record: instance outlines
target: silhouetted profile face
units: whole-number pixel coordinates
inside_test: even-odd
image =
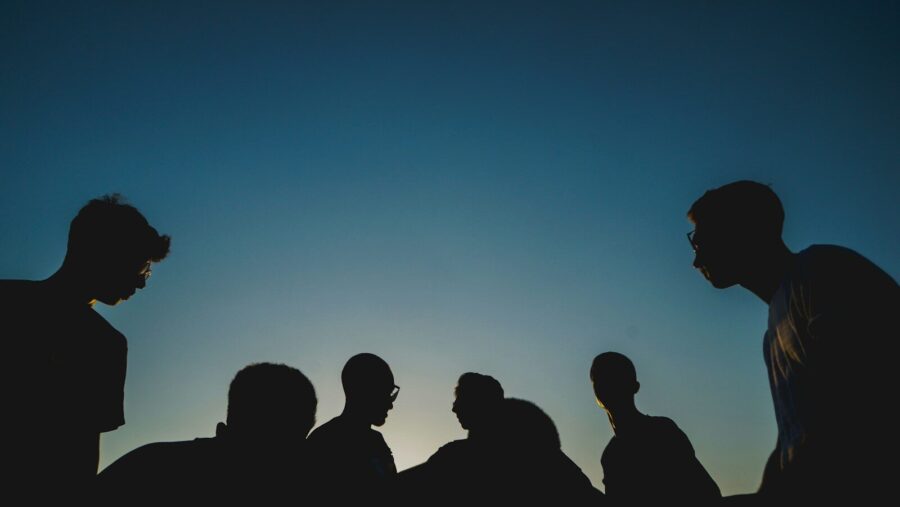
[[[744,239],[722,228],[706,227],[702,224],[695,224],[695,228],[691,238],[691,243],[694,250],[694,258],[693,265],[715,288],[727,288],[740,282],[743,278],[743,271],[748,263],[745,253],[752,250],[752,245],[745,244]]]
[[[370,425],[380,426],[385,423],[388,413],[393,407],[399,392],[399,388],[394,382],[394,377],[387,363],[375,354],[363,353],[352,357],[346,364],[342,373],[342,381],[348,405],[352,405],[354,413],[362,415]]]
[[[455,391],[455,399],[452,409],[463,429],[470,430],[483,428],[489,424],[491,419],[496,417],[497,410],[504,397],[504,392],[500,383],[490,376],[470,372],[462,375],[458,381]]]
[[[133,206],[123,203],[121,196],[114,194],[91,200],[81,209],[70,225],[66,257],[62,266],[90,297],[109,305],[114,305],[129,298],[139,289],[144,288],[151,271],[151,264],[165,258],[169,252],[170,236],[159,234]]]
[[[592,363],[590,375],[597,403],[602,407],[613,412],[620,407],[630,405],[639,388],[633,363],[624,355],[614,352],[607,352],[597,356]]]
[[[91,281],[95,288],[94,296],[98,301],[111,306],[127,300],[136,293],[137,289],[143,289],[152,272],[150,259],[131,261],[119,259],[112,259],[106,265],[98,266]]]
[[[724,288],[749,281],[752,276],[754,265],[770,251],[782,246],[781,237],[784,215],[782,205],[776,194],[767,186],[753,181],[737,181],[709,191],[695,201],[688,212],[688,218],[694,225],[694,230],[687,235],[695,254],[693,264],[715,288]]]

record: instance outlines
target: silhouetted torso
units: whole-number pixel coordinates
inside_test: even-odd
[[[885,456],[896,457],[896,439],[892,422],[880,414],[882,404],[896,396],[894,375],[895,363],[888,351],[900,336],[900,289],[892,278],[859,254],[842,247],[818,245],[797,253],[794,263],[770,303],[768,328],[764,340],[764,349],[778,428],[778,449],[769,466],[778,473],[768,473],[762,492],[808,499],[866,494],[880,495],[876,490],[890,487],[883,464]]]
[[[279,458],[251,452],[239,452],[222,437],[200,438],[190,441],[156,443],[147,445],[130,452],[102,471],[97,481],[98,499],[102,505],[144,504],[149,505],[197,505],[232,504],[239,501],[254,504],[282,503],[288,501],[297,504],[314,494],[308,490],[305,480],[308,476],[303,455],[287,453]]]
[[[0,316],[7,359],[5,368],[10,377],[4,384],[5,426],[13,437],[5,448],[7,462],[15,465],[12,476],[17,487],[37,484],[36,494],[70,497],[91,483],[97,472],[100,433],[113,430],[124,424],[123,403],[127,350],[126,338],[86,303],[74,301],[53,290],[44,282],[16,281],[0,281]]]
[[[573,461],[559,449],[542,449],[532,448],[527,441],[516,448],[501,448],[499,453],[492,459],[485,460],[482,466],[486,475],[494,483],[481,494],[485,501],[477,502],[483,505],[597,505],[604,500],[603,494],[594,488],[589,479]]]
[[[417,505],[435,503],[435,499],[438,495],[442,503],[448,504],[471,505],[490,488],[495,479],[490,471],[494,453],[470,439],[462,439],[447,443],[436,451],[425,463],[404,471],[400,474],[402,495],[406,505]]]
[[[401,473],[402,497],[406,505],[569,505],[597,505],[603,501],[603,495],[595,489],[577,465],[558,449],[531,449],[528,441],[520,441],[520,446],[510,446],[506,441],[476,440],[466,439],[451,442],[443,446],[423,464]]]
[[[313,469],[313,475],[322,487],[323,499],[338,504],[352,500],[380,501],[390,494],[396,480],[397,472],[391,451],[380,433],[368,427],[351,424],[345,416],[338,416],[324,424],[312,432],[307,440]]]
[[[640,415],[626,434],[616,434],[606,446],[601,460],[604,472],[604,482],[607,498],[617,505],[685,504],[692,505],[713,503],[720,498],[720,490],[697,459],[692,446],[686,435],[669,418]]]

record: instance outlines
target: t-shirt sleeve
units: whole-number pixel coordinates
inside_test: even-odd
[[[127,365],[127,343],[123,335],[119,335],[105,353],[109,357],[105,357],[101,364],[105,365],[103,374],[99,380],[98,391],[97,422],[99,432],[106,432],[111,431],[125,424],[124,411],[124,395]]]

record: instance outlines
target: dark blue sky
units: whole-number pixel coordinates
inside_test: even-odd
[[[746,177],[772,184],[787,208],[785,239],[795,250],[813,243],[839,243],[861,251],[896,277],[900,270],[900,142],[900,34],[897,2],[683,2],[306,2],[3,2],[0,21],[0,278],[46,278],[63,257],[68,221],[89,198],[112,191],[124,193],[160,230],[173,236],[172,256],[155,268],[148,290],[119,308],[100,310],[131,339],[126,427],[104,437],[103,465],[141,443],[209,435],[224,416],[226,385],[237,369],[252,361],[277,359],[308,373],[319,391],[321,423],[341,411],[339,369],[352,353],[371,350],[389,360],[403,391],[383,431],[401,468],[412,466],[461,432],[449,408],[457,375],[470,370],[496,375],[511,395],[536,401],[556,420],[567,452],[600,485],[599,455],[612,432],[593,400],[586,372],[595,353],[616,349],[633,357],[642,381],[639,408],[675,419],[692,439],[701,459],[727,494],[754,489],[776,433],[761,354],[766,308],[742,289],[715,291],[692,269],[685,211],[708,188]]]

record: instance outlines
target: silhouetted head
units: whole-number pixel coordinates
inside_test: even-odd
[[[636,377],[636,370],[631,360],[624,355],[616,352],[605,352],[595,357],[590,370],[590,376],[597,402],[605,409],[614,412],[620,407],[633,405],[634,395],[638,392],[640,385]]]
[[[701,271],[715,288],[724,288],[746,281],[751,275],[750,270],[756,260],[765,257],[765,253],[783,245],[781,237],[784,218],[784,211],[780,200],[769,186],[747,180],[730,183],[707,192],[691,206],[687,216],[695,227],[689,239],[695,252],[694,267]]]
[[[531,402],[513,398],[505,398],[500,405],[497,438],[500,444],[509,451],[518,454],[530,454],[534,452],[545,452],[559,450],[561,446],[559,434],[553,421],[544,411]]]
[[[135,207],[123,203],[120,194],[111,194],[89,201],[71,222],[64,267],[79,277],[92,298],[109,305],[113,305],[130,297],[138,289],[143,288],[150,273],[151,264],[165,258],[169,251],[170,237],[158,233]]]
[[[491,376],[484,375],[477,373],[469,372],[464,374],[459,379],[455,391],[455,399],[452,410],[456,415],[463,429],[477,431],[487,426],[496,416],[496,412],[504,397],[504,391],[499,382]]]
[[[260,450],[294,449],[303,442],[314,424],[317,405],[316,393],[310,380],[300,371],[284,364],[256,363],[243,368],[236,374],[229,387],[226,425],[219,428],[220,434],[225,431],[229,439],[253,446]]]
[[[393,403],[396,399],[399,389],[394,382],[394,377],[388,364],[378,356],[370,353],[361,353],[350,358],[342,371],[342,383],[347,401],[347,407],[352,409],[353,413],[364,418],[369,424],[380,426],[385,423],[388,411],[393,408]]]

